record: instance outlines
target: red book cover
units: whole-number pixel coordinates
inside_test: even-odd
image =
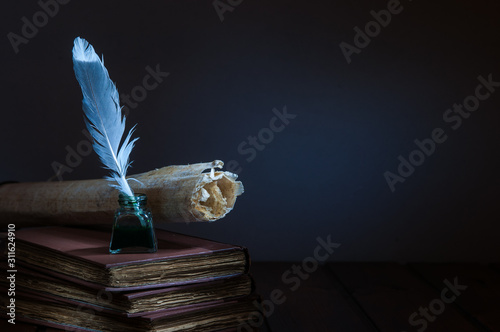
[[[111,287],[135,288],[152,287],[174,285],[211,280],[246,273],[249,267],[249,257],[246,248],[166,231],[162,230],[156,230],[159,250],[155,253],[109,254],[109,247],[110,233],[102,231],[64,227],[43,227],[23,229],[16,231],[16,260],[21,264],[26,263],[30,266],[45,271],[53,271],[64,274],[70,277],[98,283]],[[142,273],[141,269],[149,264],[158,264],[153,279],[145,279],[149,275]],[[184,261],[190,261],[183,268],[181,276],[176,274],[179,269],[169,268]],[[112,275],[117,271],[122,271],[127,268],[131,268],[130,273],[124,273],[120,276]],[[219,257],[223,260],[219,266],[217,265]],[[124,276],[129,279],[125,280],[118,279]]]

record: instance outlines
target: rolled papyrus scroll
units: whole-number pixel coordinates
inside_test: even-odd
[[[170,166],[131,176],[141,182],[130,181],[130,185],[136,193],[145,193],[148,198],[148,205],[152,211],[154,220],[156,225],[166,222],[179,222],[214,221],[223,217],[233,209],[237,196],[243,193],[243,186],[240,181],[236,181],[237,175],[226,171],[214,170],[222,167],[224,162],[217,160],[212,162],[188,165]],[[112,224],[114,212],[118,206],[118,191],[110,186],[108,180],[93,180],[26,183],[12,183],[0,185],[0,227],[4,227],[13,222],[17,227],[41,225],[59,225]]]

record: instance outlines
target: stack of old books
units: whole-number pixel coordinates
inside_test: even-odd
[[[15,273],[6,264],[2,269],[2,280],[3,294],[7,294],[9,286],[9,274],[15,274],[15,305],[16,321],[70,331],[220,331],[251,331],[248,321],[253,317],[258,317],[259,303],[253,291],[253,282],[249,274],[249,256],[245,248],[165,231],[157,229],[158,252],[143,254],[108,254],[109,232],[65,227],[42,227],[16,230],[15,257]],[[10,300],[4,295],[1,302],[4,309]]]

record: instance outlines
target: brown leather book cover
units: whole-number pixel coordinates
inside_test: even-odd
[[[251,295],[255,288],[252,278],[247,274],[203,282],[149,289],[120,291],[115,289],[73,278],[65,278],[65,275],[55,273],[48,275],[26,267],[18,265],[16,269],[16,289],[22,292],[37,294],[63,302],[73,303],[77,300],[81,303],[88,303],[117,311],[121,311],[129,317],[144,315],[147,312],[153,312],[173,308],[239,298]],[[7,286],[6,278],[7,264],[0,264],[0,277],[4,276],[0,283]],[[53,276],[58,274],[59,278]],[[119,288],[123,290],[127,288]]]
[[[134,287],[159,284],[181,284],[207,278],[218,278],[247,273],[249,265],[247,248],[161,230],[156,230],[159,250],[155,253],[125,254],[109,254],[110,233],[102,231],[64,227],[42,227],[23,229],[16,231],[16,258],[21,263],[27,263],[33,266],[58,272],[81,279],[111,287]]]
[[[19,291],[16,295],[16,322],[25,322],[73,331],[91,330],[95,331],[99,330],[134,331],[155,331],[160,330],[165,331],[192,330],[193,328],[197,331],[217,331],[225,329],[233,329],[250,319],[254,315],[258,315],[259,310],[255,303],[259,297],[251,296],[234,300],[212,302],[201,305],[195,305],[170,309],[128,318],[121,313],[97,306],[76,301],[67,301],[61,302],[57,299],[50,296],[42,296],[32,293]],[[5,301],[4,296],[0,295],[0,302]]]

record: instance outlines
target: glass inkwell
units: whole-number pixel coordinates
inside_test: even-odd
[[[147,206],[147,196],[144,194],[137,194],[130,196],[120,193],[118,201],[119,207],[115,212],[112,232],[109,250],[111,254],[126,253],[152,253],[157,251],[157,244],[151,211]]]

